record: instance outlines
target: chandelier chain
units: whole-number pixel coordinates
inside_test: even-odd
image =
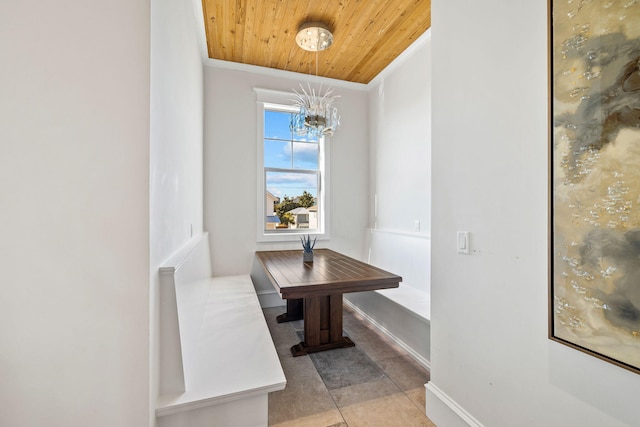
[[[294,90],[295,96],[293,101],[300,109],[297,114],[292,114],[290,128],[297,136],[306,136],[313,139],[322,136],[332,136],[335,130],[340,125],[340,119],[337,109],[333,104],[339,96],[332,95],[334,89],[328,88],[323,94],[322,84],[317,90],[307,83],[308,92],[301,84],[301,92]],[[315,51],[315,76],[317,82],[319,75],[319,51],[327,49],[331,44],[334,38],[326,24],[318,22],[309,22],[301,26],[296,37],[296,41],[301,48],[308,51]]]

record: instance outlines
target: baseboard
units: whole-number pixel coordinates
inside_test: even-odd
[[[361,316],[375,327],[381,332],[404,350],[419,364],[426,369],[430,371],[431,368],[430,361],[426,359],[415,351],[409,346],[384,327],[354,304],[344,298],[343,303]]]
[[[426,415],[437,425],[452,427],[485,427],[449,396],[431,382],[425,385],[426,391]]]

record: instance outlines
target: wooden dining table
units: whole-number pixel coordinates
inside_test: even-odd
[[[294,357],[337,348],[351,347],[355,345],[351,339],[343,335],[343,293],[367,291],[398,287],[403,278],[394,274],[329,249],[315,249],[312,263],[303,263],[303,250],[257,251],[256,256],[273,286],[287,302],[287,311],[277,317],[278,323],[304,319],[304,337],[303,341],[291,347],[291,352]]]

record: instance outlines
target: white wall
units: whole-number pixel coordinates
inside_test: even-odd
[[[430,66],[431,44],[430,32],[426,32],[368,85],[370,106],[369,123],[370,132],[369,169],[369,227],[377,229],[364,235],[367,246],[364,260],[403,276],[402,288],[420,290],[425,294],[395,293],[395,302],[376,292],[365,292],[345,295],[346,301],[365,313],[368,318],[384,328],[385,332],[402,345],[425,367],[429,367],[429,343],[428,304],[425,310],[421,303],[429,299],[429,264],[431,209],[431,86]],[[420,316],[414,316],[398,305],[404,303],[406,307],[421,308]]]
[[[205,211],[204,215],[205,229],[210,232],[213,275],[248,274],[252,267],[255,249],[275,247],[300,248],[300,242],[276,245],[256,243],[257,158],[256,95],[254,87],[283,91],[290,91],[307,81],[306,77],[289,73],[275,73],[249,72],[205,66]],[[368,114],[367,93],[355,85],[351,87],[336,87],[335,93],[340,95],[339,106],[341,126],[330,140],[331,208],[331,248],[361,259],[364,252],[364,234],[367,226],[368,180]],[[328,244],[322,241],[319,246]]]
[[[159,278],[158,269],[166,260],[194,236],[200,236],[203,229],[203,81],[201,50],[197,35],[201,20],[195,18],[193,0],[153,0],[151,7],[151,55],[150,172],[150,264],[151,286],[150,295],[151,353],[150,362],[152,411],[158,394],[159,344],[158,332],[159,312]]]
[[[429,234],[431,218],[431,89],[430,66],[431,39],[429,30],[377,77],[370,85],[371,168],[370,173],[370,225],[374,228]],[[377,218],[374,214],[377,195]]]
[[[431,381],[427,398],[428,413],[439,426],[461,425],[436,396],[449,399],[484,426],[611,426],[638,425],[637,401],[640,394],[640,376],[547,340],[547,234],[548,174],[547,7],[546,2],[490,0],[486,2],[433,0],[432,4],[433,82],[433,115],[432,304]],[[470,230],[472,255],[456,254],[456,230]]]
[[[149,102],[149,0],[115,0],[111,2],[6,0],[0,4],[0,147],[0,260],[3,276],[0,288],[0,426],[126,426],[137,427],[149,424]]]

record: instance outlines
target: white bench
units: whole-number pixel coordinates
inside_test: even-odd
[[[398,288],[381,290],[368,293],[347,294],[347,304],[373,324],[407,351],[417,361],[426,368],[430,370],[430,237],[420,234],[371,229],[368,235],[368,244],[369,250],[367,262],[371,264],[402,276],[403,280]]]
[[[160,393],[156,406],[156,418],[158,427],[199,426],[226,425],[254,427],[268,425],[268,392],[285,389],[286,380],[251,280],[249,275],[221,277],[211,277],[208,236],[205,232],[165,264],[160,271]]]

